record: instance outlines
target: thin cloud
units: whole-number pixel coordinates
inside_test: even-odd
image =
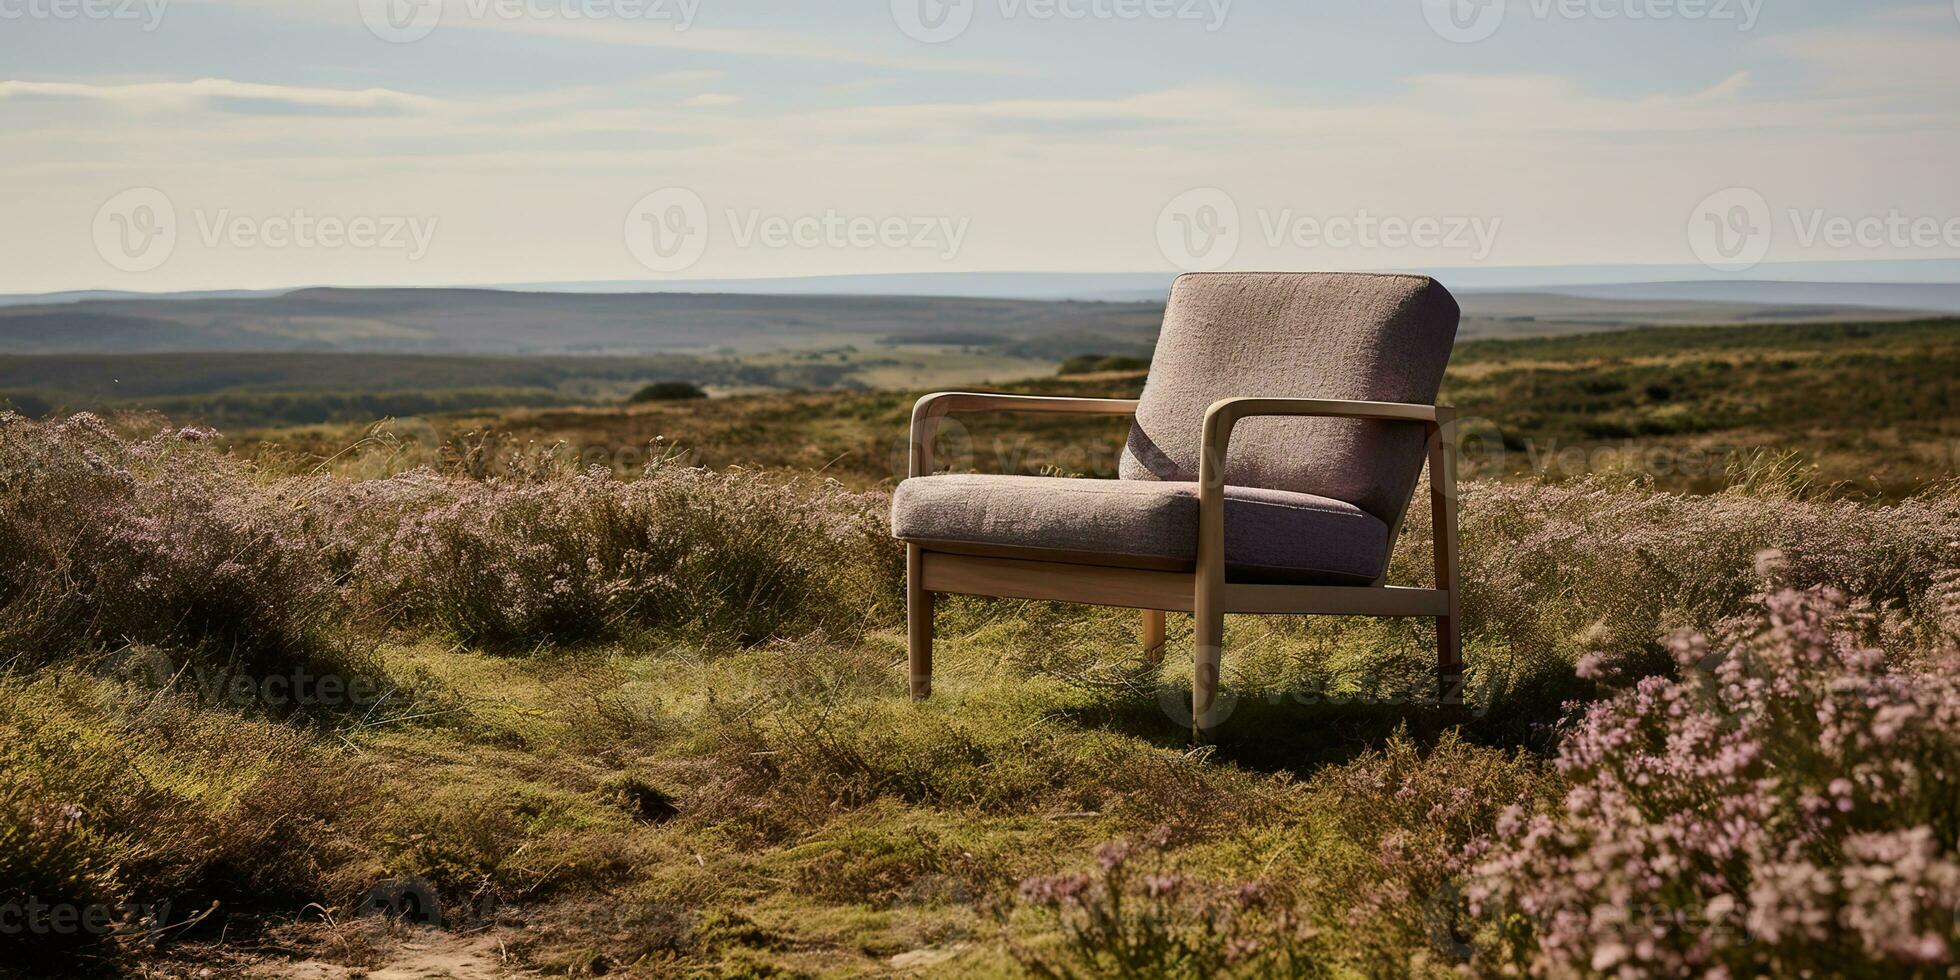
[[[949,57],[943,52],[927,55],[892,54],[775,31],[687,26],[657,21],[642,22],[623,17],[595,18],[475,16],[468,0],[444,0],[438,31],[463,30],[494,31],[598,45],[653,48],[747,57],[812,61],[921,72],[990,75],[1038,75],[1028,66],[1003,62]],[[352,0],[176,0],[204,5],[237,7],[347,25],[361,25],[359,4]],[[895,48],[917,50],[892,23],[889,36]]]
[[[379,87],[355,90],[260,84],[224,79],[208,78],[199,80],[109,84],[78,82],[0,81],[0,101],[29,100],[71,100],[192,110],[203,109],[244,114],[285,115],[399,115],[426,111],[442,106],[442,101]]]

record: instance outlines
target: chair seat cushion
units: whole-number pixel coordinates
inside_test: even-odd
[[[1007,554],[1091,564],[1188,570],[1195,564],[1199,503],[1197,483],[955,474],[908,478],[894,492],[892,521],[894,536],[902,540],[972,553]],[[1281,490],[1228,486],[1225,490],[1226,560],[1233,580],[1367,585],[1382,576],[1387,556],[1389,529],[1380,519],[1352,504],[1324,497]]]

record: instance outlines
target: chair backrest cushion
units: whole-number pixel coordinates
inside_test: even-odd
[[[1460,311],[1454,298],[1438,282],[1423,276],[1331,273],[1210,273],[1179,276],[1172,289],[1150,371],[1120,466],[1120,477],[1134,480],[1197,481],[1204,414],[1213,401],[1230,397],[1301,397],[1433,404],[1453,346]],[[1352,503],[1393,525],[1407,504],[1425,457],[1426,436],[1419,425],[1334,419],[1261,417],[1242,420],[1233,431],[1226,467],[1227,483],[1321,495]]]

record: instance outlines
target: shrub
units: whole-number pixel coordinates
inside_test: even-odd
[[[1334,975],[1314,932],[1288,902],[1279,899],[1270,888],[1257,881],[1220,885],[1205,883],[1163,868],[1140,870],[1135,865],[1146,852],[1121,841],[1104,844],[1096,853],[1099,874],[1075,873],[1024,879],[1019,890],[1024,904],[1049,911],[1061,929],[1059,949],[1016,948],[1013,952],[1030,974],[1053,978],[1100,977],[1206,978],[1219,977],[1310,977]]]
[[[824,632],[847,637],[895,615],[899,556],[870,500],[828,483],[795,488],[742,471],[722,473],[657,464],[642,480],[620,481],[601,468],[565,478],[464,480],[422,471],[364,484],[318,479],[307,494],[315,503],[321,545],[338,548],[358,604],[384,620],[439,626],[469,644],[505,649],[622,638],[652,629],[691,629],[745,643]]]
[[[1556,759],[1568,787],[1558,806],[1507,811],[1493,837],[1479,845],[1469,891],[1472,907],[1511,939],[1508,955],[1537,972],[1559,975],[1949,975],[1960,940],[1960,809],[1960,664],[1919,671],[1899,670],[1857,639],[1866,625],[1839,593],[1821,589],[1775,593],[1757,619],[1712,641],[1697,631],[1678,631],[1667,641],[1680,676],[1646,678],[1583,711],[1567,732]],[[1595,656],[1579,665],[1587,677],[1612,680],[1620,668],[1611,658]]]
[[[1960,494],[1940,490],[1889,506],[1792,498],[1779,489],[1690,497],[1593,480],[1557,485],[1475,482],[1462,486],[1463,570],[1466,632],[1473,689],[1488,701],[1509,701],[1508,713],[1555,714],[1561,701],[1591,692],[1574,683],[1570,665],[1589,652],[1604,651],[1622,658],[1634,674],[1668,670],[1667,650],[1657,638],[1686,627],[1711,632],[1747,613],[1761,585],[1754,566],[1758,553],[1774,548],[1788,555],[1786,576],[1791,587],[1831,586],[1871,606],[1875,614],[1863,624],[1871,640],[1903,656],[1923,656],[1942,647],[1942,578],[1960,563]],[[1414,507],[1397,555],[1393,580],[1426,581],[1428,534],[1426,508]]]
[[[639,389],[630,399],[630,403],[641,403],[657,401],[686,400],[706,399],[708,395],[705,390],[692,382],[676,381],[663,381],[649,384]]]
[[[1462,909],[1461,875],[1464,849],[1487,834],[1504,808],[1547,795],[1555,775],[1543,760],[1520,752],[1474,746],[1452,731],[1424,750],[1399,731],[1386,744],[1342,765],[1325,767],[1312,778],[1303,808],[1338,834],[1316,839],[1308,862],[1320,884],[1312,892],[1320,901],[1320,919],[1337,923],[1344,933],[1343,961],[1369,976],[1394,974],[1421,956],[1441,965],[1462,960],[1475,940],[1475,923]],[[1351,841],[1351,848],[1331,847],[1333,840]]]
[[[306,535],[292,499],[257,482],[249,466],[207,448],[216,433],[195,428],[169,429],[143,441],[126,439],[99,417],[83,414],[59,423],[38,423],[0,412],[0,659],[27,665],[52,664],[84,651],[140,642],[195,652],[206,665],[234,667],[254,677],[302,665],[325,669],[340,657],[331,625],[342,609],[332,576]]]
[[[130,689],[71,671],[57,669],[32,679],[0,676],[0,914],[9,917],[0,931],[0,962],[21,967],[62,965],[77,953],[107,959],[165,937],[176,938],[207,917],[220,925],[232,912],[293,911],[308,902],[331,900],[339,871],[359,864],[359,847],[327,827],[360,792],[360,779],[347,777],[346,764],[290,726],[201,709],[185,697]],[[68,917],[67,928],[35,929],[21,916],[58,914]]]

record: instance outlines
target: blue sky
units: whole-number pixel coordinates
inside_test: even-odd
[[[1960,210],[1960,2],[1831,4],[1820,0],[996,0],[815,3],[684,0],[448,0],[438,10],[398,0],[0,0],[0,290],[257,288],[321,283],[409,284],[985,270],[1150,271],[1180,268],[1367,268],[1695,262],[1694,228],[1768,221],[1765,260],[1953,258]],[[130,190],[161,195],[176,231],[167,259],[151,267],[104,260],[104,227],[128,234]],[[685,265],[633,249],[630,238],[675,187],[689,195],[671,227],[702,232]],[[1219,231],[1218,210],[1181,216],[1175,208],[1228,201],[1233,247],[1194,258],[1164,239],[1175,228]],[[379,231],[361,243],[293,234],[322,218]],[[905,32],[940,12],[965,28],[932,44]],[[1834,238],[1818,229],[1893,218],[1883,234]]]

